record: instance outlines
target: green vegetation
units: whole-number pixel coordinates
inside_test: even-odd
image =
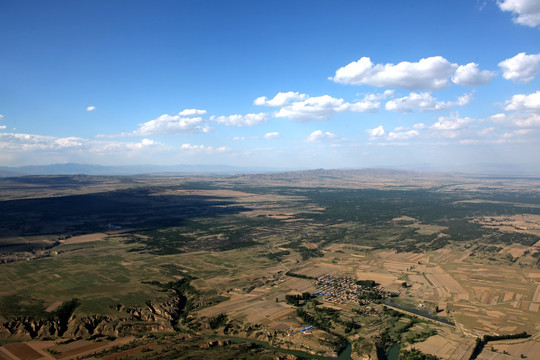
[[[0,201],[0,232],[8,235],[0,244],[0,249],[26,249],[24,256],[1,266],[0,316],[13,334],[20,332],[38,338],[32,320],[55,321],[54,338],[66,333],[70,319],[87,320],[80,335],[68,332],[66,336],[105,340],[105,335],[91,332],[105,323],[116,324],[119,336],[162,331],[193,336],[182,340],[151,338],[133,344],[144,347],[144,358],[174,358],[174,351],[186,351],[191,358],[229,356],[261,358],[277,354],[256,344],[213,344],[209,337],[238,336],[280,347],[295,346],[286,330],[309,324],[317,329],[311,334],[298,334],[312,346],[324,345],[336,350],[343,348],[347,336],[358,353],[373,353],[375,347],[384,352],[392,345],[418,343],[437,333],[431,323],[382,306],[383,297],[368,273],[379,268],[387,251],[427,253],[430,259],[445,256],[447,249],[457,249],[463,253],[462,265],[478,262],[490,267],[494,265],[540,267],[540,251],[509,252],[509,245],[516,244],[522,250],[536,243],[540,237],[524,232],[506,232],[482,225],[482,217],[515,214],[540,214],[540,199],[533,190],[499,191],[471,187],[392,185],[390,190],[378,185],[363,189],[334,186],[330,183],[317,187],[313,183],[260,181],[239,177],[209,179],[151,178],[122,182],[124,187],[95,193]],[[294,314],[282,301],[284,295],[307,290],[310,283],[283,276],[316,281],[316,277],[300,273],[318,274],[325,269],[356,278],[360,264],[370,266],[364,274],[368,279],[355,281],[363,287],[358,305],[337,305],[341,310],[325,306],[309,292],[285,296],[285,302],[296,307]],[[417,299],[421,273],[415,279],[413,266],[423,255],[402,254],[408,259],[407,271],[397,266],[386,273],[400,278],[402,296]],[[123,228],[87,242],[68,241],[77,235],[108,231],[109,222]],[[400,359],[436,359],[413,349],[401,352]],[[33,243],[33,234],[48,241]],[[97,179],[89,179],[89,187],[100,183]],[[486,336],[479,344],[498,339]],[[427,287],[436,285],[425,275]],[[490,283],[479,275],[477,282]],[[526,333],[511,336],[528,337]]]
[[[68,322],[71,316],[75,310],[80,304],[79,300],[75,298],[64,302],[51,314],[52,318],[58,321],[59,325],[59,336],[62,336],[66,331],[68,326]]]
[[[225,314],[221,313],[216,316],[211,318],[210,318],[208,322],[211,329],[217,329],[223,326],[227,323],[228,316]]]
[[[312,299],[313,297],[310,292],[305,292],[301,294],[303,295],[286,295],[285,297],[286,303],[291,305],[298,306],[299,306],[301,301],[304,303],[307,301]]]
[[[299,278],[313,280],[317,280],[317,278],[315,277],[310,276],[302,274],[291,272],[293,271],[289,271],[285,273],[287,276]]]
[[[46,316],[45,308],[43,302],[36,299],[20,296],[22,295],[14,294],[12,295],[0,296],[0,316],[5,318],[12,317],[18,317],[27,316],[35,318],[42,318]]]
[[[373,280],[357,280],[356,283],[358,285],[368,288],[374,287],[376,284],[377,283]]]
[[[402,360],[439,360],[440,358],[436,356],[429,354],[425,354],[414,348],[410,350],[402,350],[399,355],[399,359]]]

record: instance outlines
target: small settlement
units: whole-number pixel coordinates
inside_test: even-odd
[[[339,304],[343,304],[349,302],[355,302],[361,305],[366,305],[376,300],[382,300],[391,297],[399,296],[399,293],[385,291],[382,286],[376,286],[377,284],[373,281],[368,280],[364,281],[355,280],[349,277],[339,277],[337,278],[327,274],[320,277],[316,280],[315,287],[319,290],[312,295],[317,296],[322,296],[323,300]]]
[[[373,280],[355,280],[349,277],[334,277],[327,274],[317,278],[314,285],[317,291],[313,293],[314,297],[321,296],[322,300],[339,304],[344,304],[349,302],[353,302],[362,306],[364,310],[370,311],[374,310],[370,307],[365,307],[374,301],[388,299],[386,298],[399,296],[400,294],[396,292],[386,291],[382,286],[378,286]],[[314,328],[312,325],[308,325],[296,331],[305,335],[313,333]]]

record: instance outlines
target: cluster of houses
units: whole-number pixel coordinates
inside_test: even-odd
[[[383,286],[377,286],[376,282],[364,281],[358,281],[349,277],[335,277],[327,274],[320,277],[316,280],[315,286],[318,290],[312,295],[317,296],[322,296],[323,300],[333,302],[339,304],[343,304],[349,302],[355,302],[362,305],[366,305],[375,300],[379,300],[398,295],[384,290]]]

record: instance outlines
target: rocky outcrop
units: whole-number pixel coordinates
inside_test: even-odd
[[[127,307],[120,305],[114,308],[116,314],[110,316],[81,314],[76,312],[71,315],[67,321],[62,322],[58,319],[51,318],[47,319],[35,319],[31,317],[21,317],[9,319],[0,319],[0,338],[8,338],[22,340],[53,338],[62,337],[86,339],[101,336],[124,336],[137,334],[143,332],[170,332],[174,331],[173,323],[178,320],[178,316],[175,312],[176,305],[174,300],[161,304],[148,303],[143,307]]]

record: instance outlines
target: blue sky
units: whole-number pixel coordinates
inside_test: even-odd
[[[536,0],[471,1],[214,1],[0,1],[0,165],[13,166],[72,162],[107,165],[174,164],[213,164],[286,169],[327,168],[399,167],[467,171],[496,168],[540,172],[540,3]]]

